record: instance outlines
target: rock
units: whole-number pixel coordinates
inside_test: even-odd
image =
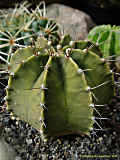
[[[0,160],[16,160],[16,157],[18,160],[18,158],[13,148],[8,144],[7,144],[3,138],[0,138]]]
[[[90,16],[83,12],[76,9],[74,9],[70,7],[66,6],[62,4],[52,4],[47,6],[47,15],[49,18],[56,19],[57,22],[60,26],[60,30],[65,31],[63,32],[68,33],[72,36],[73,40],[84,39],[87,35],[89,30],[94,26],[95,26],[95,25],[90,17]]]

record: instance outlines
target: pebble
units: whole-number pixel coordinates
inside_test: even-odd
[[[15,150],[8,144],[7,144],[3,138],[0,138],[0,160],[17,160],[16,157],[17,159],[16,155],[16,153]]]

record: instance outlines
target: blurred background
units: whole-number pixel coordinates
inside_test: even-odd
[[[113,24],[120,25],[120,22],[118,16],[119,16],[120,4],[120,0],[79,0],[81,1],[75,0],[77,1],[69,0],[45,0],[46,4],[48,5],[52,3],[59,3],[64,4],[73,8],[75,8],[83,11],[89,14],[92,18],[96,24]],[[5,1],[0,1],[0,8],[9,8],[14,6],[16,2],[17,3],[21,3],[23,1],[19,0],[3,0]],[[32,7],[33,7],[38,4],[39,4],[40,0],[28,0],[31,4],[32,2]]]

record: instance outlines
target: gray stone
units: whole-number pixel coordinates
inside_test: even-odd
[[[12,147],[8,144],[7,144],[3,138],[0,138],[0,160],[16,160],[16,156],[17,158],[16,153]]]
[[[89,15],[88,15],[82,11],[80,11],[64,5],[55,3],[55,4],[48,5],[47,8],[47,16],[52,19],[56,19],[57,23],[60,25],[60,29],[63,30],[64,30],[65,33],[69,33],[72,37],[74,41],[75,40],[85,39],[85,38],[87,35],[90,29],[94,26],[95,26],[95,25]]]

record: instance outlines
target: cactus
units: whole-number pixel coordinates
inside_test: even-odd
[[[62,37],[58,45],[54,48],[45,37],[38,37],[34,47],[29,47],[22,49],[17,50],[13,56],[10,62],[11,66],[9,71],[10,75],[7,90],[7,107],[17,116],[22,120],[27,122],[39,131],[40,131],[42,139],[45,140],[50,137],[54,137],[67,134],[89,134],[93,126],[94,122],[96,122],[95,117],[94,110],[104,110],[104,105],[109,102],[110,98],[114,95],[113,79],[113,75],[110,71],[109,67],[105,61],[104,61],[98,56],[90,49],[84,50],[71,48],[69,44],[76,44],[71,42],[67,35]],[[100,116],[98,119],[102,119]],[[69,40],[65,42],[66,39]],[[101,129],[99,123],[98,125]]]
[[[112,68],[111,72],[113,69],[116,70],[118,72],[120,72],[120,62],[119,64],[120,58],[120,27],[118,26],[105,25],[101,25],[99,26],[98,26],[92,29],[88,35],[88,40],[93,42],[95,46],[96,45],[99,48],[102,54],[102,57],[106,59],[106,60],[110,66],[111,70]]]
[[[87,39],[91,41],[100,48],[101,52],[102,54],[103,52],[103,57],[106,58],[110,57],[111,56],[117,56],[115,57],[120,56],[120,44],[119,46],[120,42],[120,27],[118,26],[103,25],[99,25],[101,26],[98,26],[92,29],[88,35]]]
[[[92,129],[93,131],[93,125],[95,121],[101,131],[102,128],[96,120],[96,118],[99,120],[106,118],[101,116],[104,112],[104,107],[114,95],[113,74],[110,70],[109,65],[102,58],[102,50],[97,45],[90,41],[72,41],[70,35],[59,36],[58,26],[54,20],[49,20],[46,16],[45,4],[42,1],[39,6],[35,10],[30,12],[27,8],[26,3],[21,5],[20,7],[16,7],[12,14],[5,15],[1,18],[0,31],[0,55],[1,65],[5,64],[7,67],[7,71],[0,71],[0,73],[7,73],[9,76],[8,86],[6,88],[6,98],[5,98],[8,110],[12,111],[14,115],[19,117],[22,120],[28,123],[33,127],[40,131],[42,139],[45,140],[50,137],[54,137],[69,134],[89,134]],[[39,9],[43,6],[42,10]]]
[[[51,40],[51,42],[53,46],[57,44],[59,39],[59,36],[57,32],[58,28],[58,25],[53,21],[55,20],[48,20],[47,16],[46,15],[45,5],[44,2],[41,2],[39,6],[31,13],[27,8],[28,7],[26,3],[21,4],[20,7],[18,5],[13,11],[13,13],[5,14],[3,14],[1,18],[0,29],[0,59],[2,63],[3,61],[8,64],[9,64],[12,54],[14,53],[16,49],[20,48],[24,48],[29,45],[32,45],[38,36],[43,35],[49,40]],[[38,9],[43,5],[43,10]]]

